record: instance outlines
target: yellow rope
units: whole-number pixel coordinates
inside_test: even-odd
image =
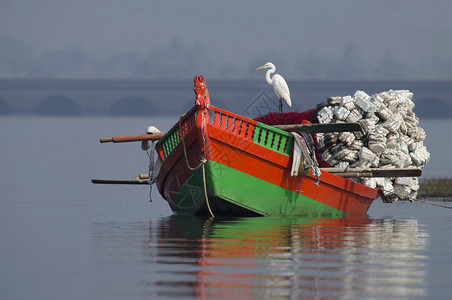
[[[197,169],[203,164],[202,159],[200,163],[195,168],[191,167],[188,161],[187,151],[185,141],[181,123],[182,119],[184,116],[184,115],[180,117],[179,122],[179,129],[182,141],[184,153],[185,160],[187,167],[189,170],[193,171]]]
[[[205,172],[205,162],[203,162],[202,165],[203,177],[203,181],[205,197],[207,206],[210,213],[213,218],[214,216],[214,215],[211,209],[208,196],[207,193],[206,183]]]
[[[436,206],[445,208],[452,209],[452,207],[435,203],[422,200],[412,197],[395,193],[390,191],[379,188],[380,191],[382,191],[390,193],[395,195],[401,198],[406,198],[413,202],[414,201],[415,201],[419,202]]]
[[[193,171],[197,169],[201,166],[202,166],[203,178],[203,184],[205,197],[207,206],[209,211],[211,215],[211,217],[215,217],[211,209],[207,192],[206,182],[205,173],[205,163],[208,161],[203,157],[200,162],[199,165],[194,168],[191,167],[188,161],[187,151],[183,132],[181,123],[183,116],[179,119],[179,128],[181,136],[183,147],[185,160],[186,162],[187,168]]]

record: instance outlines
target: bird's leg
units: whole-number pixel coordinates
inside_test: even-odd
[[[282,105],[283,107],[282,101],[279,101],[279,114],[282,114]]]

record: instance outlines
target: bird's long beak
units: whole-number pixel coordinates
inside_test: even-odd
[[[266,67],[266,65],[264,65],[260,67],[255,70],[259,70],[262,69]]]

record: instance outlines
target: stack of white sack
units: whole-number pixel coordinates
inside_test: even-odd
[[[419,120],[413,111],[415,105],[412,100],[413,94],[407,90],[391,90],[370,96],[362,91],[357,91],[354,96],[334,97],[328,99],[328,103],[317,113],[318,122],[324,123],[359,122],[367,134],[359,132],[348,132],[317,134],[322,153],[322,159],[333,167],[344,168],[405,168],[414,167],[421,168],[428,162],[430,155],[423,143],[426,136],[425,132],[419,125]],[[357,181],[372,188],[379,188],[383,190],[385,201],[393,201],[405,198],[396,195],[403,195],[409,197],[416,197],[419,189],[419,181],[417,177],[411,178],[400,177],[398,178],[361,178]]]

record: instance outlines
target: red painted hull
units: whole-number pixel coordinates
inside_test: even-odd
[[[176,200],[181,197],[183,187],[190,180],[197,182],[193,177],[200,172],[189,169],[199,165],[202,158],[209,164],[223,166],[241,176],[250,176],[241,178],[251,178],[262,184],[262,188],[274,187],[275,191],[284,191],[293,198],[297,194],[331,209],[346,214],[365,214],[372,203],[378,196],[379,191],[323,171],[318,186],[316,185],[317,179],[311,175],[303,177],[291,177],[290,172],[292,164],[292,142],[286,133],[276,130],[250,119],[211,106],[208,108],[199,110],[195,107],[168,133],[168,137],[157,145],[157,150],[164,163],[157,179],[157,185],[160,192],[175,212],[191,214],[202,214],[207,212],[204,202],[196,200],[204,190],[201,185],[191,190],[198,195],[192,197],[193,205],[177,205]],[[269,201],[268,210],[255,199],[247,203],[240,191],[234,190],[240,201],[235,201],[234,196],[223,196],[215,193],[231,187],[222,182],[221,176],[209,176],[215,172],[211,169],[203,179],[207,184],[207,192],[217,210],[226,214],[234,214],[234,208],[225,209],[221,202],[228,202],[239,210],[244,209],[259,215],[276,215],[272,201],[290,202],[290,199],[265,199],[261,201]],[[298,210],[294,210],[295,215],[307,210],[306,205]],[[308,214],[316,214],[314,204]],[[249,196],[253,196],[253,187],[249,187]],[[232,180],[226,177],[224,181]],[[232,193],[222,192],[229,195]]]

